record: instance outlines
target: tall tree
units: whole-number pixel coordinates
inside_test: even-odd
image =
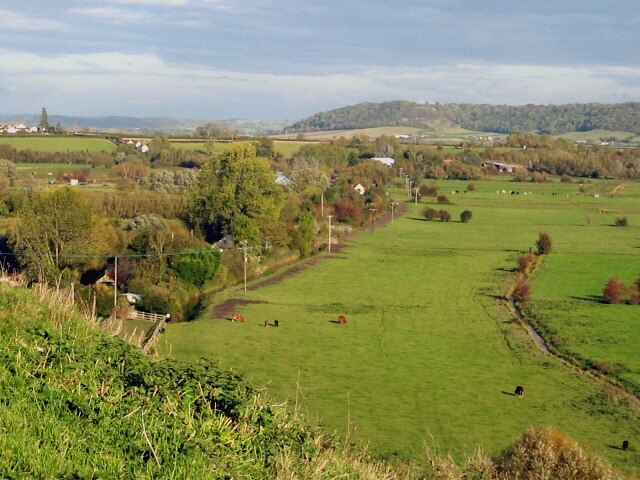
[[[49,130],[49,123],[48,114],[46,108],[43,107],[41,113],[39,126],[41,130],[41,131],[46,132]]]
[[[252,220],[262,233],[269,229],[269,224],[278,222],[283,201],[282,188],[274,183],[276,175],[267,160],[257,157],[255,145],[247,143],[235,143],[223,152],[213,153],[203,166],[191,196],[189,208],[189,217],[193,223],[200,226],[210,239],[216,239],[233,232],[232,223],[238,216],[243,215]]]
[[[91,207],[80,191],[69,187],[48,191],[36,191],[24,199],[11,232],[11,243],[15,252],[22,255],[20,260],[31,278],[49,281],[56,281],[59,275],[65,271],[72,271],[80,266],[95,263],[97,257],[106,253],[113,231],[105,222],[94,216]]]

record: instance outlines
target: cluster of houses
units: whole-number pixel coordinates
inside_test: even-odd
[[[136,142],[135,142],[131,139],[129,139],[125,144],[135,146],[136,150],[141,153],[147,153],[149,150],[149,146],[144,142],[140,140]]]
[[[35,126],[28,127],[22,123],[13,123],[9,124],[0,124],[0,133],[14,134],[19,133],[43,133],[39,127]]]

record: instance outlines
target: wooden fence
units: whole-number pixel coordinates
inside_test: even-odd
[[[129,319],[151,321],[149,322],[157,323],[162,321],[166,321],[166,315],[143,312],[135,310],[130,310],[128,317]]]

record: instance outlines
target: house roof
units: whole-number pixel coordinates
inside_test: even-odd
[[[396,162],[395,161],[393,158],[385,157],[374,157],[370,159],[373,160],[375,160],[380,162],[384,164],[389,167],[394,166],[392,165]]]

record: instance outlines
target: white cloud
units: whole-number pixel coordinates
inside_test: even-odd
[[[102,7],[97,7],[93,8],[73,8],[68,11],[74,15],[86,16],[94,18],[110,20],[117,23],[139,20],[145,16],[143,14],[134,10],[130,10],[122,8]]]
[[[26,16],[20,13],[10,10],[0,9],[0,28],[9,30],[24,31],[66,31],[70,29],[64,24],[56,21],[43,18],[32,17]]]
[[[640,101],[640,67],[506,65],[474,64],[443,65],[421,68],[355,67],[322,75],[261,73],[223,70],[189,64],[171,64],[154,55],[114,53],[61,55],[53,57],[0,49],[0,92],[13,88],[11,95],[0,93],[0,102],[7,111],[32,111],[44,104],[53,111],[76,115],[113,114],[202,116],[212,118],[246,117],[259,118],[297,118],[319,111],[364,101],[378,101],[400,99],[428,101],[508,104]]]

